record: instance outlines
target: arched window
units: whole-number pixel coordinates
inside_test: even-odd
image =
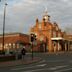
[[[5,48],[8,49],[8,44],[5,44]]]
[[[13,48],[15,48],[15,43],[13,43]]]
[[[11,43],[9,43],[9,47],[11,50]]]
[[[56,31],[53,31],[53,37],[56,37]]]

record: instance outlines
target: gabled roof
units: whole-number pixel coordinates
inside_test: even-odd
[[[5,33],[4,35],[5,37],[12,36],[17,36],[22,35],[27,36],[29,35],[21,33],[15,32],[17,33]],[[4,34],[0,34],[0,37],[4,36],[2,35]]]
[[[7,43],[17,43],[19,41],[26,43],[30,42],[29,41],[29,35],[24,34],[20,33],[13,33],[11,34],[6,34],[4,38],[4,42]],[[0,42],[1,44],[3,40],[3,36],[1,35],[0,40]]]

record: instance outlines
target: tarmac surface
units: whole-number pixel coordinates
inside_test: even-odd
[[[27,58],[18,60],[8,61],[4,62],[0,62],[0,68],[3,67],[14,66],[21,65],[25,64],[23,65],[34,63],[41,60],[42,59],[38,57],[34,57],[33,59],[29,57]]]
[[[72,72],[72,52],[59,52],[55,53],[34,53],[33,61],[31,55],[32,54],[25,55],[27,56],[23,59],[25,60],[16,60],[11,62],[11,61],[6,63],[6,61],[4,64],[4,62],[1,64],[0,65],[1,65],[0,70],[0,72]]]
[[[18,60],[19,59],[10,61],[0,62],[0,68],[3,67],[14,66],[19,65],[23,65],[24,63],[24,65],[33,63],[38,62],[42,60],[42,58],[38,56],[34,56],[32,60],[31,54],[27,54],[24,59],[20,59]],[[64,54],[64,52],[62,52],[58,53],[60,52],[56,53],[57,54]],[[54,53],[45,53],[46,54],[56,54]],[[70,52],[69,51],[69,53],[70,53]],[[44,53],[43,53],[43,54],[44,54]]]

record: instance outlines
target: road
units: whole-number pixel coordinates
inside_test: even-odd
[[[42,59],[41,61],[31,64],[27,65],[23,65],[11,67],[0,68],[0,72],[72,72],[72,53],[68,53],[54,54],[49,54],[45,53],[47,54],[43,53],[37,53],[33,55],[39,57],[43,58]]]

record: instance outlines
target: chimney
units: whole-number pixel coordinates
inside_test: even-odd
[[[36,26],[38,26],[39,21],[37,17],[36,22]]]

